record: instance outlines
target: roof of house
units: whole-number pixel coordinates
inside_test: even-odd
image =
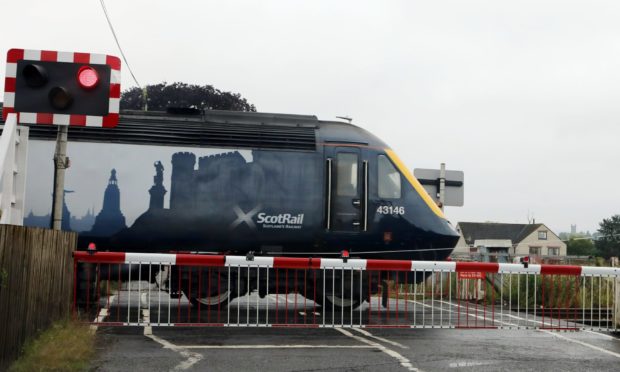
[[[496,223],[459,222],[458,227],[467,244],[473,244],[475,240],[496,239],[509,239],[514,243],[518,243],[535,231],[544,224],[518,224]]]

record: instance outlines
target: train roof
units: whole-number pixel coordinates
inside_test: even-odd
[[[204,147],[261,148],[314,151],[319,143],[349,143],[379,147],[386,147],[383,143],[367,131],[349,123],[337,121],[323,121],[312,115],[304,115],[214,110],[193,113],[189,110],[179,110],[175,113],[152,111],[125,110],[121,112],[118,126],[114,128],[80,127],[69,127],[69,141],[122,143],[131,144]],[[55,140],[57,129],[53,126],[32,125],[30,129],[30,139]]]

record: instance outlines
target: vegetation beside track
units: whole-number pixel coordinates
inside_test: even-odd
[[[94,354],[95,334],[90,331],[89,326],[76,321],[64,320],[55,323],[49,328],[41,333],[35,338],[28,341],[24,346],[22,355],[10,367],[9,372],[52,371],[82,371],[87,369],[90,360]]]

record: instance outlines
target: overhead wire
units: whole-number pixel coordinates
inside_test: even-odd
[[[122,57],[134,81],[138,87],[142,87],[135,76],[121,46],[118,38],[111,21],[105,5],[104,0],[99,0],[107,22]]]

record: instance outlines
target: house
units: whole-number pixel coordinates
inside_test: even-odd
[[[468,254],[490,254],[506,256],[561,257],[567,255],[567,245],[543,223],[525,224],[458,222],[457,229],[461,236],[453,253],[457,255]]]

